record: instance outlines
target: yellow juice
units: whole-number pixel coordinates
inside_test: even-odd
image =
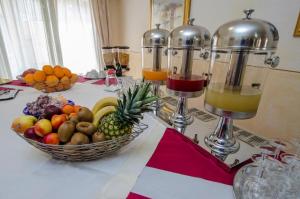
[[[241,90],[233,90],[224,88],[224,84],[210,84],[206,91],[205,100],[206,103],[217,108],[224,109],[222,110],[236,112],[256,113],[256,112],[258,108],[261,96],[261,91],[257,89],[250,86],[243,86]]]
[[[145,80],[150,80],[154,81],[152,80],[159,81],[165,81],[167,78],[167,69],[162,69],[159,71],[155,71],[152,69],[148,68],[144,68],[142,71],[143,76]]]

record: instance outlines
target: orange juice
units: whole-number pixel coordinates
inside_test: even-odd
[[[226,111],[239,112],[256,113],[257,111],[261,96],[261,91],[257,89],[250,86],[243,86],[241,90],[233,90],[224,88],[223,84],[210,84],[206,91],[205,100],[206,103],[217,108],[222,109]]]
[[[145,80],[160,81],[165,81],[167,78],[167,69],[162,69],[159,71],[154,71],[153,69],[149,68],[144,68],[142,72],[142,74]]]

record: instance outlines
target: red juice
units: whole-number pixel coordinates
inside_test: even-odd
[[[168,77],[167,82],[167,88],[172,90],[186,92],[195,92],[200,91],[203,89],[205,81],[202,76],[196,75],[192,75],[191,78],[187,79],[186,79],[182,77],[178,74],[175,74],[170,77]]]

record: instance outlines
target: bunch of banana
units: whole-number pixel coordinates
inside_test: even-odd
[[[105,116],[111,113],[116,111],[116,107],[118,104],[118,99],[115,97],[107,97],[99,100],[94,106],[92,110],[92,111],[94,115],[93,123],[97,128],[99,124],[101,119]]]

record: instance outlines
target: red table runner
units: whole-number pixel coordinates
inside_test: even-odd
[[[28,85],[22,81],[20,80],[14,80],[6,84],[7,85],[22,86],[29,87],[29,85]]]
[[[205,150],[191,140],[175,130],[170,128],[167,128],[164,134],[152,156],[146,165],[146,167],[149,167],[184,175],[203,179],[228,185],[232,185],[235,174],[242,165],[229,170],[227,166]],[[127,199],[143,199],[148,198],[132,192],[127,196]]]

